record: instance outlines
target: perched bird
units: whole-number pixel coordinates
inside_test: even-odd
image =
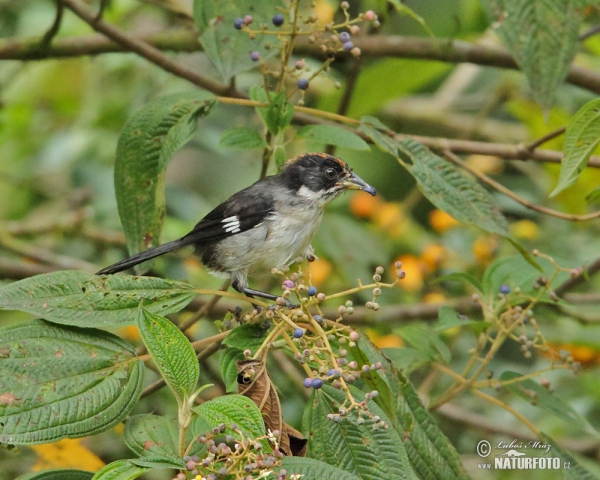
[[[376,196],[376,190],[355,174],[343,160],[323,153],[307,153],[287,162],[279,174],[266,177],[233,195],[205,216],[191,232],[181,238],[142,252],[101,270],[97,274],[110,274],[126,270],[145,261],[186,246],[193,245],[202,262],[212,274],[229,278],[234,289],[250,297],[257,296],[274,301],[278,296],[249,288],[248,276],[273,269],[288,266],[300,256],[310,259],[314,259],[311,241],[320,224],[325,207],[335,198],[347,189],[362,190]]]

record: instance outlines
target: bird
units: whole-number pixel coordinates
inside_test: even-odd
[[[264,177],[248,187],[234,194],[202,218],[189,233],[178,239],[144,251],[100,270],[97,275],[112,274],[126,270],[146,261],[175,250],[192,245],[206,268],[213,275],[230,279],[231,285],[235,290],[251,298],[258,297],[273,301],[277,300],[278,296],[250,288],[248,277],[288,266],[301,257],[310,261],[316,259],[311,241],[319,226],[326,206],[343,192],[349,190],[361,190],[375,196],[377,191],[353,172],[346,162],[334,156],[323,153],[307,153],[287,161],[278,174]]]

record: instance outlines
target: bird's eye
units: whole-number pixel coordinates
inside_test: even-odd
[[[325,170],[325,175],[326,175],[328,179],[332,179],[336,177],[336,173],[335,169],[331,168],[329,168]]]

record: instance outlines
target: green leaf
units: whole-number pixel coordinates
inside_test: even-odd
[[[365,419],[364,425],[357,423],[358,416],[355,410],[344,416],[339,423],[327,420],[327,415],[338,413],[336,405],[343,405],[346,393],[325,384],[322,389],[313,391],[305,410],[302,425],[303,434],[309,438],[307,456],[329,464],[365,479],[391,478],[396,479],[412,479],[417,477],[410,465],[401,437],[395,429],[391,428],[373,430],[374,419]],[[368,407],[372,414],[380,417],[386,424],[391,425],[391,421],[374,401],[367,401]],[[364,394],[354,387],[350,387],[351,393],[358,402],[365,400]]]
[[[600,99],[595,99],[585,104],[570,120],[565,133],[563,146],[564,156],[561,162],[561,168],[558,183],[556,187],[549,196],[552,197],[573,184],[586,166],[589,159],[593,152],[600,142]]]
[[[234,127],[226,130],[222,133],[219,143],[219,146],[227,148],[238,149],[264,148],[267,144],[262,136],[256,131],[247,127]]]
[[[237,374],[237,362],[244,359],[245,357],[242,350],[235,348],[226,348],[221,358],[220,369],[222,378],[226,388],[226,393],[234,393],[238,391]]]
[[[158,245],[165,213],[164,182],[167,164],[175,152],[187,142],[195,130],[197,118],[208,114],[215,102],[212,95],[203,91],[194,91],[163,96],[145,105],[127,122],[118,141],[114,175],[118,211],[131,255]]]
[[[534,98],[542,107],[547,108],[551,106],[557,88],[562,85],[568,73],[570,65],[579,48],[578,32],[583,16],[583,6],[581,0],[545,0],[541,1],[521,0],[486,0],[482,2],[500,38],[514,57],[517,63],[526,76]]]
[[[55,442],[63,438],[77,438],[102,432],[122,421],[136,404],[142,390],[144,371],[143,363],[135,358],[135,350],[117,336],[101,330],[59,326],[40,320],[34,320],[0,330],[0,350],[2,354],[0,369],[0,444],[34,444]]]
[[[434,330],[441,331],[456,327],[461,327],[467,325],[471,326],[480,324],[484,322],[471,320],[457,313],[453,308],[446,306],[442,306],[438,312],[438,321],[433,326]],[[486,322],[486,326],[490,325]]]
[[[332,145],[343,148],[357,150],[370,151],[370,147],[364,140],[354,133],[346,129],[331,125],[307,125],[298,131],[297,136],[317,143],[321,143],[325,145]]]
[[[394,332],[401,336],[404,340],[412,346],[428,356],[431,361],[439,361],[443,363],[449,363],[451,357],[451,353],[447,346],[440,338],[437,332],[432,328],[423,324],[412,324],[396,328],[395,327]]]
[[[133,464],[140,467],[145,467],[155,469],[165,468],[172,469],[185,469],[185,462],[180,458],[175,459],[170,457],[156,456],[148,457],[128,460]]]
[[[257,51],[263,60],[268,60],[279,53],[279,40],[277,36],[257,34],[252,41],[247,33],[235,29],[233,25],[236,18],[251,14],[254,22],[249,27],[254,30],[260,30],[261,23],[271,25],[271,19],[277,11],[277,7],[283,7],[281,0],[262,0],[258,2],[247,0],[212,0],[210,1],[195,1],[193,14],[196,25],[200,33],[199,40],[206,54],[220,73],[224,83],[229,83],[230,79],[240,73],[257,67],[260,62],[254,62],[250,57],[250,52]],[[267,48],[267,43],[271,44],[271,48]]]
[[[367,116],[361,118],[361,122],[359,130],[371,139],[380,149],[396,158],[399,156],[399,146],[397,141],[389,135],[394,133],[385,125],[376,118]]]
[[[589,203],[597,203],[600,198],[600,187],[596,187],[596,188],[586,196],[586,201]]]
[[[185,404],[195,391],[199,376],[199,364],[194,349],[185,335],[171,322],[165,318],[154,314],[140,306],[137,323],[141,338],[146,346],[161,374],[181,405]]]
[[[81,470],[69,469],[53,469],[32,473],[27,475],[19,476],[16,480],[91,480],[95,473]]]
[[[277,167],[278,171],[280,171],[282,166],[284,165],[287,160],[287,157],[286,152],[284,147],[280,145],[279,145],[275,147],[273,154],[273,159]]]
[[[463,223],[477,226],[490,233],[494,233],[504,236],[508,236],[508,224],[490,194],[474,180],[466,176],[454,165],[435,154],[418,142],[410,138],[399,142],[402,153],[410,158],[412,165],[405,165],[416,180],[420,190],[435,206],[444,211]]]
[[[272,99],[266,111],[265,122],[268,129],[273,135],[277,135],[282,131],[290,124],[294,114],[294,108],[292,104],[287,101],[285,93],[281,92],[272,96]]]
[[[282,460],[282,467],[286,469],[290,476],[297,475],[303,480],[359,480],[362,478],[352,474],[344,470],[340,469],[321,461],[309,458],[295,457],[286,456]]]
[[[254,352],[261,346],[270,327],[270,324],[258,323],[247,323],[234,328],[224,340],[222,344],[242,350],[248,349],[252,352]]]
[[[600,438],[600,434],[594,430],[587,420],[578,413],[566,402],[559,397],[531,379],[525,379],[520,381],[504,385],[502,386],[530,403],[534,404],[546,412],[551,413],[571,424],[594,435],[595,437]],[[500,376],[499,380],[502,382],[518,379],[523,376],[518,373],[510,371],[505,371]]]
[[[150,414],[140,414],[128,418],[126,422],[123,437],[126,444],[134,453],[141,457],[160,457],[169,458],[172,460],[182,461],[178,453],[178,445],[179,425],[175,418]],[[192,444],[193,446],[188,455],[198,455],[203,448],[200,443],[196,441],[190,429],[186,431],[186,444]]]
[[[393,424],[402,438],[412,466],[420,478],[443,480],[468,478],[462,465],[458,454],[448,439],[441,431],[430,413],[423,405],[418,394],[413,386],[403,373],[399,372],[383,354],[367,339],[359,338],[358,346],[366,357],[366,361],[359,357],[359,369],[365,364],[371,365],[377,362],[382,362],[385,373],[384,378],[396,402],[396,413],[397,423]],[[376,399],[377,403],[381,405],[379,401],[383,396],[382,392]]]
[[[245,437],[256,438],[265,435],[265,427],[262,415],[256,404],[252,400],[242,395],[234,394],[217,397],[193,409],[206,423],[211,429],[225,423],[228,432],[235,436],[238,435],[229,428],[234,422]],[[196,432],[198,434],[205,432]]]
[[[31,277],[0,287],[0,309],[25,311],[55,323],[85,327],[111,328],[134,324],[140,303],[152,313],[164,315],[182,310],[194,297],[193,287],[183,283],[151,277],[140,277],[124,275],[98,276],[79,271],[58,271]]]
[[[496,260],[489,266],[484,273],[482,281],[482,291],[491,302],[496,298],[501,286],[505,284],[509,286],[513,292],[518,288],[521,295],[536,296],[540,293],[535,289],[534,285],[540,276],[540,272],[530,264],[522,256],[517,255]],[[549,279],[555,272],[555,267],[551,262],[543,258],[539,257],[538,262],[542,269],[542,275]],[[558,285],[565,281],[569,278],[569,273],[564,271],[559,271],[553,281],[553,286]],[[550,303],[556,303],[549,298],[548,293],[544,293],[540,298],[540,301]]]
[[[95,474],[92,480],[133,480],[152,469],[147,467],[140,467],[135,465],[129,460],[117,460],[106,465]]]
[[[429,356],[417,349],[409,347],[391,347],[391,348],[382,348],[383,353],[389,358],[394,366],[406,374],[408,374],[420,368],[429,364],[431,360]]]
[[[433,283],[437,283],[453,281],[459,281],[470,284],[480,293],[482,292],[482,288],[480,283],[476,278],[469,274],[464,272],[453,272],[447,275],[443,275],[433,280]]]
[[[597,480],[597,476],[592,473],[584,467],[568,452],[560,447],[558,442],[549,436],[541,432],[540,433],[540,439],[545,443],[552,446],[552,447],[548,455],[552,457],[560,456],[562,465],[564,466],[561,472],[563,480]],[[565,467],[568,463],[568,468]]]

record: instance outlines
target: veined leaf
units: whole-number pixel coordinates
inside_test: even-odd
[[[268,103],[269,105],[265,107],[256,107],[256,110],[270,132],[274,135],[278,134],[290,124],[294,113],[294,107],[287,100],[284,92],[277,93],[271,92],[268,94],[262,86],[255,85],[249,90],[249,95],[252,100],[263,103]]]
[[[129,253],[134,254],[158,245],[165,213],[164,183],[166,166],[173,154],[187,142],[195,130],[197,118],[208,114],[214,103],[213,96],[204,90],[163,96],[145,105],[127,122],[118,141],[114,175],[117,204],[120,218],[127,241]]]
[[[118,460],[108,464],[105,466],[95,474],[92,480],[133,480],[137,478],[147,471],[151,470],[151,468],[145,467],[140,467],[134,464],[129,460]]]
[[[556,187],[549,196],[553,197],[571,185],[576,181],[586,165],[595,148],[600,144],[600,99],[595,99],[584,105],[570,120],[565,133],[563,149],[564,153],[564,157],[561,162],[561,168],[558,183]]]
[[[247,127],[234,127],[226,130],[222,133],[219,143],[219,146],[227,148],[238,149],[249,149],[261,147],[262,148],[267,145],[263,137],[256,131]]]
[[[363,424],[357,423],[358,415],[354,410],[343,417],[339,423],[327,419],[327,415],[338,413],[336,405],[343,404],[346,393],[325,384],[321,390],[314,390],[304,413],[302,429],[308,439],[308,456],[342,469],[364,479],[379,479],[383,478],[404,479],[416,479],[417,477],[410,464],[401,437],[394,428],[386,428],[373,429],[374,419],[365,419]],[[392,423],[382,410],[373,401],[367,401],[370,411],[391,427]],[[354,387],[350,387],[351,393],[358,402],[365,400],[364,394]]]
[[[234,28],[234,21],[238,18],[243,18],[250,13],[253,18],[253,22],[249,27],[259,31],[262,23],[270,25],[272,16],[277,12],[277,7],[283,7],[282,0],[262,0],[258,2],[250,0],[211,0],[211,1],[194,1],[194,19],[200,34],[199,40],[207,56],[215,66],[221,75],[223,82],[228,83],[230,79],[239,73],[255,68],[260,64],[251,59],[250,53],[255,51],[259,53],[262,59],[266,60],[278,54],[278,36],[258,34],[252,41],[248,34]],[[266,48],[269,42],[272,48]]]
[[[405,165],[416,180],[421,191],[434,205],[464,223],[477,226],[488,232],[508,237],[508,223],[496,205],[489,193],[475,181],[465,175],[455,166],[449,162],[444,160],[416,141],[410,138],[399,142],[402,153],[410,158],[412,165]]]
[[[228,432],[234,435],[238,435],[231,431],[229,427],[235,423],[246,437],[256,438],[265,435],[265,427],[262,415],[256,404],[248,398],[242,395],[234,394],[217,397],[194,408],[194,412],[198,414],[211,429],[225,423]],[[197,435],[206,432],[196,432]]]
[[[178,422],[175,418],[150,414],[141,414],[130,417],[126,420],[125,427],[123,434],[124,441],[131,450],[142,458],[149,457],[164,457],[176,460],[181,461],[178,451],[178,443],[179,427]],[[186,444],[192,445],[189,455],[200,455],[200,452],[205,449],[193,436],[191,429],[188,429],[186,433]]]
[[[52,469],[32,473],[27,475],[19,476],[16,480],[90,480],[94,477],[94,472],[72,469]]]
[[[290,475],[290,478],[294,478],[293,475],[298,475],[301,480],[360,480],[362,477],[354,475],[344,470],[340,469],[321,461],[312,458],[287,456],[282,459],[282,467],[286,469]]]
[[[270,328],[269,324],[248,323],[234,328],[227,337],[223,340],[223,344],[232,347],[242,350],[247,349],[253,352],[259,348],[262,344],[267,332]]]
[[[179,404],[185,404],[195,391],[199,376],[199,364],[194,349],[183,333],[168,319],[151,313],[140,305],[137,323],[141,337],[159,371],[176,397]]]
[[[583,16],[583,2],[579,0],[484,0],[483,3],[498,34],[511,53],[526,76],[534,98],[542,107],[547,108],[551,106],[556,89],[563,83],[568,73],[570,65],[579,47],[578,33]]]
[[[558,442],[540,431],[540,439],[547,444],[552,446],[552,447],[548,455],[552,457],[559,456],[564,466],[568,465],[568,468],[563,468],[562,473],[563,480],[597,480],[596,476],[584,467],[568,452],[560,447]]]
[[[343,128],[331,125],[308,125],[303,127],[298,131],[297,136],[308,140],[326,145],[332,145],[343,148],[366,151],[370,151],[369,145],[361,138],[357,135]]]
[[[0,366],[0,444],[33,444],[54,442],[62,438],[77,438],[101,432],[110,428],[124,419],[137,402],[142,389],[144,370],[143,363],[135,359],[134,349],[118,337],[105,331],[55,325],[41,320],[35,320],[0,330],[0,351],[2,355]]]
[[[96,276],[82,271],[58,271],[31,277],[0,287],[0,309],[19,310],[31,313],[55,323],[85,327],[109,328],[134,324],[140,304],[153,313],[166,315],[181,310],[194,298],[193,287],[183,283],[151,277],[141,277],[124,275]]]

